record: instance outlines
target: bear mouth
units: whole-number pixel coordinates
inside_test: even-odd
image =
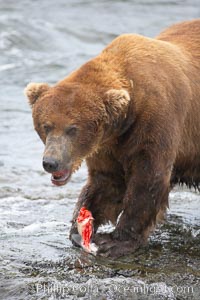
[[[70,178],[71,174],[71,171],[69,170],[62,170],[64,171],[60,171],[54,172],[52,173],[51,180],[54,185],[61,186],[66,184]]]

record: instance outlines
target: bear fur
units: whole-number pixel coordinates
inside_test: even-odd
[[[184,183],[191,187],[200,188],[200,19],[177,24],[167,29],[154,39],[135,34],[124,34],[114,40],[96,57],[52,87],[42,83],[38,84],[32,83],[27,86],[25,92],[32,107],[33,119],[35,128],[45,145],[44,160],[44,168],[52,174],[53,182],[58,185],[65,184],[75,170],[79,167],[85,158],[88,168],[88,180],[79,197],[73,216],[71,234],[77,232],[76,219],[80,208],[84,206],[91,211],[94,218],[94,240],[99,247],[98,254],[105,256],[116,257],[130,253],[145,243],[150,232],[167,208],[169,191],[176,183]],[[110,221],[115,225],[114,231],[108,234],[95,233],[99,226]]]

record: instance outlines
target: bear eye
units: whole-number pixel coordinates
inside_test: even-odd
[[[69,136],[75,136],[77,132],[77,128],[76,125],[72,125],[68,127],[65,129],[65,134]]]
[[[51,131],[52,127],[50,124],[44,124],[43,127],[45,134],[47,134]]]

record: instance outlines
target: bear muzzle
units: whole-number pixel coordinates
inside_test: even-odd
[[[51,157],[44,157],[43,160],[43,167],[45,171],[52,174],[51,179],[52,183],[58,186],[60,186],[65,185],[68,181],[71,175],[72,171],[71,172],[71,167],[66,168],[68,169],[60,170],[60,166],[59,161]]]
[[[72,173],[72,161],[70,148],[69,143],[66,138],[65,138],[61,135],[56,136],[48,135],[46,142],[44,154],[43,159],[43,167],[45,171],[52,174],[51,179],[52,183],[58,186],[60,186],[66,184],[70,178]]]

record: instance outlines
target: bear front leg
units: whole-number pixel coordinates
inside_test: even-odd
[[[132,166],[126,192],[123,201],[123,211],[115,230],[109,234],[96,234],[94,239],[96,244],[99,246],[98,254],[107,257],[113,257],[113,258],[125,255],[134,252],[139,246],[144,245],[150,232],[155,224],[157,215],[167,207],[170,182],[171,169],[170,164],[150,159],[144,159],[142,154],[142,157],[137,157],[137,158]]]
[[[70,232],[70,240],[72,235],[77,233],[77,229],[76,220],[78,216],[80,210],[83,206],[87,208],[92,214],[94,218],[94,234],[100,225],[108,223],[110,221],[115,225],[118,216],[122,209],[123,199],[125,191],[125,186],[122,180],[116,179],[114,174],[108,173],[98,173],[93,177],[89,179],[87,183],[82,190],[77,203],[73,214],[72,225]]]

